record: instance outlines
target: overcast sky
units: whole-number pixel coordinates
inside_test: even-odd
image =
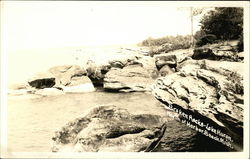
[[[3,21],[4,45],[11,49],[28,48],[43,48],[73,46],[100,45],[121,44],[126,44],[137,43],[148,37],[160,37],[168,35],[180,35],[191,34],[190,21],[190,12],[188,8],[178,8],[184,5],[173,5],[177,2],[94,2],[75,1],[73,2],[67,1],[60,2],[56,1],[30,1],[25,1],[21,2],[16,1],[12,2],[5,2],[3,6],[2,5],[3,11],[2,13]],[[199,18],[196,18],[194,25],[197,31]]]

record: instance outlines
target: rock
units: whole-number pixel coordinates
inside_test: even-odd
[[[159,71],[159,76],[163,77],[167,75],[171,74],[175,72],[175,70],[171,68],[167,65],[163,66]]]
[[[155,65],[154,58],[146,56],[139,56],[134,60],[130,60],[122,69],[118,68],[113,68],[105,75],[104,82],[104,89],[105,89],[109,91],[132,92],[139,91],[151,91],[151,86],[154,80],[158,75],[158,72]]]
[[[41,89],[40,91],[35,90],[30,93],[33,93],[41,95],[56,95],[65,93],[80,92],[90,92],[95,91],[95,89],[90,79],[86,76],[87,74],[86,70],[83,68],[77,65],[64,65],[60,66],[55,66],[49,69],[47,73],[43,73],[39,74],[39,76],[34,77],[34,80],[29,81],[29,84],[33,87]],[[52,89],[43,89],[44,88],[52,88],[50,87],[55,87]]]
[[[237,55],[235,50],[232,46],[228,45],[218,45],[220,44],[216,45],[205,46],[194,49],[194,54],[193,52],[192,58],[197,60],[204,59],[217,60],[234,61],[239,61],[241,60],[237,58]]]
[[[170,120],[172,121],[167,122],[167,127],[165,133],[156,149],[154,149],[154,152],[225,152],[230,150],[225,146],[226,145],[221,144],[214,140],[212,140],[208,137],[187,126],[179,121],[174,120]],[[214,145],[212,146],[209,145]]]
[[[122,56],[119,56],[113,59],[111,59],[106,63],[97,63],[91,60],[90,59],[87,63],[87,68],[88,76],[94,84],[95,85],[103,85],[104,83],[104,78],[106,78],[106,74],[110,71],[113,70],[117,70],[125,68],[131,65],[137,65],[146,69],[149,74],[152,78],[156,78],[157,76],[157,71],[154,63],[154,59],[150,57],[145,56],[136,54],[132,55]]]
[[[105,75],[110,69],[111,67],[109,63],[105,64],[98,64],[91,60],[90,59],[87,63],[87,76],[90,78],[94,85],[101,85],[103,84],[103,80]]]
[[[91,80],[86,76],[78,76],[80,77],[76,76],[74,77],[72,77],[71,80],[70,84],[66,85],[69,86],[75,86],[88,83],[88,84],[92,84]]]
[[[38,95],[47,96],[52,96],[61,95],[65,93],[63,91],[56,88],[43,88],[45,89],[40,89],[35,91],[34,94]]]
[[[63,65],[61,66],[55,66],[49,69],[49,71],[56,79],[56,85],[58,86],[63,85],[65,86],[70,85],[72,77],[79,77],[87,75],[87,73],[85,69],[80,67],[81,66],[75,65]]]
[[[111,152],[131,152],[148,151],[152,151],[158,143],[165,131],[165,124],[160,116],[147,114],[137,115],[130,114],[126,109],[119,108],[115,106],[100,106],[95,108],[94,108],[88,113],[84,116],[80,117],[69,123],[60,130],[55,132],[53,139],[52,137],[53,142],[52,151],[55,152],[98,152],[102,151]]]
[[[151,90],[151,86],[154,80],[151,77],[147,70],[139,65],[131,65],[127,66],[122,69],[117,68],[113,68],[105,75],[104,84],[104,89],[111,91],[131,92],[138,91],[149,91]]]
[[[244,59],[244,52],[239,52],[237,55],[238,58],[243,61]]]
[[[154,79],[158,76],[158,72],[157,68],[155,64],[155,59],[151,57],[145,56],[141,56],[137,57],[137,59],[133,61],[135,63],[141,65],[141,67],[142,67],[149,73],[150,77]],[[132,64],[127,64],[127,66],[130,65],[134,65]]]
[[[71,79],[71,83],[65,87],[60,87],[62,88],[64,92],[69,93],[76,93],[87,92],[91,92],[95,91],[94,85],[92,83],[90,79],[86,76],[81,76],[83,77],[74,77]]]
[[[158,71],[159,70],[164,66],[167,65],[171,68],[176,68],[177,64],[177,59],[175,55],[165,55],[161,56],[157,56],[155,59],[155,63],[157,67]]]
[[[28,83],[29,85],[38,89],[49,88],[53,87],[56,83],[55,81],[55,77],[52,74],[48,73],[40,73],[36,74],[33,78],[28,81]]]
[[[243,120],[244,100],[243,77],[243,63],[222,61],[220,62],[208,60],[202,60],[198,61],[194,60],[188,60],[179,66],[179,72],[158,79],[155,84],[153,90],[154,96],[163,103],[167,105],[171,104],[173,106],[189,114],[205,123],[211,125],[215,128],[228,135],[232,140],[228,140],[232,145],[233,149],[240,150],[242,149],[243,135]]]
[[[90,92],[94,92],[95,90],[95,89],[92,83],[84,83],[86,84],[82,84],[75,86],[70,86],[64,87],[62,88],[65,93],[79,93]]]
[[[216,59],[216,56],[215,56],[210,48],[197,48],[195,49],[194,50],[194,55],[193,53],[192,58],[197,60],[204,59]]]

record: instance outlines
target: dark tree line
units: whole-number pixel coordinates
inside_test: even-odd
[[[239,39],[241,40],[239,46],[240,44],[243,50],[243,8],[235,7],[218,7],[213,10],[209,11],[200,21],[201,25],[201,30],[199,31],[195,34],[196,44],[197,46],[201,46],[206,44],[209,43],[213,43],[214,41],[225,40],[234,40]]]

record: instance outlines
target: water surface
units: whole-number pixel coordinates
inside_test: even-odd
[[[100,105],[112,104],[129,110],[129,112],[136,114],[150,113],[151,114],[166,115],[166,111],[154,97],[149,93],[141,93],[137,92],[133,93],[110,93],[99,91],[95,92],[78,94],[68,94],[57,96],[51,96],[35,98],[28,98],[27,95],[19,96],[8,96],[8,149],[12,152],[51,152],[50,148],[51,144],[51,138],[55,130],[60,128],[70,121],[75,119],[75,118],[84,114],[90,108]]]

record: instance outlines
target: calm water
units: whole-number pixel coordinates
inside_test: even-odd
[[[162,115],[166,116],[166,111],[160,104],[151,94],[143,93],[109,93],[100,91],[98,92],[80,94],[68,94],[59,96],[55,96],[34,98],[26,98],[18,96],[8,96],[8,149],[12,152],[50,152],[51,138],[55,130],[62,127],[69,121],[74,119],[84,113],[90,108],[98,105],[113,104],[120,107],[125,108],[136,114],[144,113],[148,113]]]

